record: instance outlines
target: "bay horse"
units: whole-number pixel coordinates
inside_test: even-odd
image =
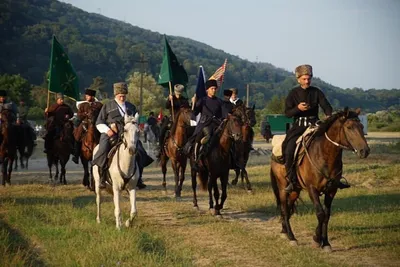
[[[0,156],[3,161],[2,164],[2,184],[3,186],[7,185],[11,185],[11,175],[14,161],[17,155],[17,145],[18,141],[17,126],[13,122],[12,118],[14,115],[11,109],[7,109],[4,105],[2,110],[0,114],[0,131],[1,135]]]
[[[163,175],[163,180],[162,185],[165,192],[166,190],[166,180],[167,164],[169,159],[171,160],[171,164],[173,169],[175,182],[175,197],[181,197],[182,186],[185,179],[185,173],[187,162],[187,157],[184,153],[183,148],[188,139],[188,128],[192,126],[190,126],[190,121],[192,113],[191,108],[187,107],[181,107],[175,116],[175,120],[171,128],[170,133],[165,142],[164,147],[162,147],[159,159]]]
[[[73,141],[73,128],[74,130],[73,124],[69,119],[65,119],[63,126],[59,135],[55,137],[53,141],[52,148],[48,150],[47,155],[47,162],[49,170],[49,179],[53,182],[52,170],[52,166],[55,165],[56,171],[54,178],[54,180],[59,178],[59,182],[63,184],[67,184],[66,179],[66,170],[65,166],[69,160],[72,149]],[[59,172],[59,168],[58,164],[60,164],[61,169],[61,173]]]
[[[244,123],[242,127],[242,139],[238,142],[236,142],[235,147],[235,153],[239,163],[240,167],[234,167],[236,177],[232,181],[232,185],[236,185],[238,181],[239,173],[241,176],[242,185],[246,180],[246,187],[248,191],[252,190],[250,181],[249,181],[247,172],[246,167],[249,157],[251,149],[252,142],[254,137],[254,133],[252,128],[256,123],[255,108],[254,104],[252,108],[243,106],[245,110],[246,115]]]
[[[122,142],[119,142],[114,148],[115,154],[111,160],[106,174],[110,177],[114,202],[114,213],[116,221],[116,227],[119,231],[122,225],[122,221],[120,207],[120,196],[122,190],[126,190],[129,194],[131,207],[129,219],[125,223],[126,228],[130,226],[137,213],[136,202],[136,186],[139,178],[138,163],[136,159],[137,149],[137,145],[139,138],[138,116],[131,116],[125,115],[124,120],[124,125],[122,137]],[[96,219],[99,224],[101,222],[100,213],[101,201],[100,178],[99,167],[95,164],[93,167],[93,174],[95,183],[95,187],[97,210],[97,215]],[[99,150],[97,145],[94,150],[94,154]]]
[[[220,211],[223,207],[224,203],[227,198],[227,188],[229,176],[229,172],[231,161],[231,156],[230,149],[234,142],[241,139],[242,130],[241,127],[243,122],[241,117],[229,114],[227,119],[223,120],[209,141],[209,151],[204,160],[202,165],[198,171],[194,168],[195,164],[194,153],[190,154],[191,174],[192,179],[193,201],[194,207],[198,208],[196,189],[197,185],[196,176],[197,172],[199,177],[200,187],[204,190],[208,189],[209,197],[209,209],[215,215],[221,215]],[[222,194],[221,195],[221,200],[217,180],[219,178],[220,178]]]
[[[361,158],[365,158],[369,155],[370,149],[364,136],[363,131],[363,126],[358,117],[360,110],[352,111],[345,107],[344,111],[337,112],[319,125],[308,141],[302,141],[302,145],[296,167],[296,171],[301,187],[288,194],[283,190],[287,185],[285,166],[277,161],[276,157],[272,156],[270,173],[272,185],[277,205],[281,212],[282,234],[286,235],[292,244],[296,245],[297,241],[291,228],[290,222],[290,218],[295,209],[295,202],[298,198],[302,189],[306,189],[315,207],[318,223],[313,239],[316,246],[320,247],[325,251],[329,252],[332,250],[328,238],[328,227],[331,211],[331,205],[337,191],[339,182],[342,177],[343,167],[342,159],[343,149],[351,150]],[[320,197],[324,193],[324,205],[321,206]]]
[[[82,123],[85,126],[81,140],[82,145],[81,146],[80,157],[84,170],[84,174],[82,184],[89,189],[94,190],[93,169],[91,163],[93,156],[93,151],[99,142],[100,138],[100,134],[95,125],[98,114],[95,114],[93,109],[89,109],[87,117]]]

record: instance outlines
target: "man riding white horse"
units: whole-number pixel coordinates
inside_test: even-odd
[[[101,134],[99,144],[99,148],[92,161],[93,165],[97,165],[101,171],[101,187],[105,187],[106,180],[107,156],[112,147],[118,143],[119,137],[123,132],[124,116],[125,114],[133,116],[137,113],[136,107],[125,99],[128,92],[128,85],[124,82],[120,82],[113,85],[115,99],[114,100],[107,102],[102,108],[96,122],[96,126]],[[147,166],[153,162],[153,158],[149,157],[142,145],[141,141],[139,140],[137,145],[139,156],[139,162],[138,162],[140,174],[138,185],[139,188],[144,188],[145,186],[142,181],[141,176],[143,168]]]

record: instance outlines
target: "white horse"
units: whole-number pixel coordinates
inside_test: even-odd
[[[120,201],[121,191],[125,189],[129,194],[131,209],[129,218],[125,223],[126,227],[130,226],[137,213],[136,202],[136,187],[139,176],[138,164],[136,160],[137,144],[139,137],[139,129],[137,124],[138,116],[131,116],[125,115],[124,120],[124,130],[121,144],[117,146],[117,150],[113,158],[108,171],[110,175],[114,202],[115,210],[114,208],[114,213],[116,220],[116,227],[119,231],[121,229],[122,221],[120,209]],[[97,210],[97,215],[96,219],[99,224],[100,222],[100,206],[101,202],[100,187],[100,180],[99,167],[96,165],[93,166],[93,174],[95,183],[95,187]],[[95,146],[93,156],[97,151],[99,146]]]

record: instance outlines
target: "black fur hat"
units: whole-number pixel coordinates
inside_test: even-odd
[[[207,80],[205,86],[206,86],[206,90],[213,86],[218,87],[217,81],[213,79],[209,80]]]

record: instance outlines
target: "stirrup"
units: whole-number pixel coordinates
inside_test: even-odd
[[[290,193],[294,190],[294,186],[292,182],[288,183],[290,184],[283,190],[287,193]]]

